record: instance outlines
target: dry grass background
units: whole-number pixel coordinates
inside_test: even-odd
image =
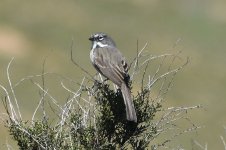
[[[27,75],[36,74],[41,72],[43,60],[48,55],[46,70],[59,73],[74,79],[80,81],[83,75],[78,69],[71,64],[69,55],[70,51],[70,46],[73,38],[75,43],[75,59],[84,67],[94,74],[95,72],[90,63],[89,58],[89,53],[90,45],[88,38],[90,34],[97,31],[101,31],[109,33],[115,40],[119,48],[130,62],[136,52],[136,41],[139,40],[139,47],[142,47],[147,41],[149,53],[160,54],[182,50],[184,56],[189,56],[191,59],[190,63],[176,79],[173,88],[168,96],[166,106],[194,105],[201,104],[205,107],[205,110],[192,113],[191,116],[195,122],[204,127],[194,134],[184,135],[175,142],[185,145],[188,150],[192,145],[192,139],[196,140],[202,144],[208,143],[208,149],[219,149],[223,148],[223,144],[220,139],[220,135],[226,136],[223,126],[226,125],[225,114],[226,98],[226,72],[225,67],[226,61],[225,56],[226,44],[226,2],[222,0],[217,0],[213,1],[209,0],[182,0],[162,1],[153,0],[149,1],[143,0],[137,1],[121,0],[107,1],[101,0],[91,1],[85,0],[53,1],[49,0],[31,1],[1,0],[0,5],[0,83],[7,86],[6,73],[6,66],[13,55],[15,58],[15,62],[12,67],[12,77],[15,82]],[[17,94],[22,109],[22,113],[30,120],[30,112],[32,112],[38,102],[38,94],[34,95],[37,89],[33,89],[31,83],[25,83],[22,87],[18,87]],[[10,137],[5,130],[4,126],[1,122],[1,127],[0,144],[4,146],[7,141],[10,141]],[[49,78],[51,92],[56,92],[59,99],[63,98],[63,93],[53,84],[56,80]],[[0,113],[4,113],[2,105],[0,105]],[[182,40],[173,48],[178,39]]]

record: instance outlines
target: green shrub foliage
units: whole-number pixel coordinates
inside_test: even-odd
[[[154,135],[156,135],[157,131],[152,121],[155,115],[162,106],[159,104],[152,104],[149,98],[150,90],[144,89],[136,95],[133,99],[138,118],[137,123],[131,122],[126,120],[125,112],[125,108],[120,90],[115,91],[110,88],[109,84],[104,82],[96,84],[93,88],[97,89],[94,93],[94,98],[97,103],[95,106],[96,111],[89,112],[89,116],[86,124],[83,123],[83,112],[79,109],[71,111],[68,116],[67,121],[62,125],[51,125],[51,121],[44,117],[40,120],[35,121],[31,123],[22,121],[16,122],[10,121],[8,125],[9,131],[13,138],[17,141],[18,145],[22,150],[27,149],[72,149],[125,149],[129,148],[138,149],[145,149],[149,144]],[[88,87],[83,90],[87,91]]]

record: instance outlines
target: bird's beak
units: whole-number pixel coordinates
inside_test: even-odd
[[[94,39],[92,35],[89,39],[91,41],[95,40]]]

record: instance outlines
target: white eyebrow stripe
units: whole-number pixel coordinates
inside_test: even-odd
[[[100,35],[97,34],[95,34],[94,37],[96,38]]]

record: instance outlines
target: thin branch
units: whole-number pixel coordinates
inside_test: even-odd
[[[42,89],[44,89],[45,91],[45,78],[44,74],[45,72],[45,68],[46,62],[48,55],[44,58],[44,60],[42,66],[42,73],[40,74],[42,74],[41,78],[42,84]],[[45,106],[45,96],[46,92],[44,92],[43,90],[39,91],[42,93],[40,94],[42,98],[41,101],[42,99],[41,105],[44,119],[46,117]]]
[[[71,53],[70,56],[71,54],[71,59],[72,63],[84,72],[89,76],[90,76],[90,77],[94,82],[95,80],[91,74],[77,63],[73,58],[73,47],[74,43],[72,39],[71,49]]]
[[[34,118],[36,114],[38,109],[42,103],[44,98],[46,95],[48,91],[49,90],[45,91],[43,96],[41,98],[38,105],[35,110],[32,117],[32,123],[34,123]]]
[[[85,110],[81,105],[76,99],[76,97],[80,96],[80,94],[75,93],[70,90],[66,87],[65,87],[63,83],[61,83],[62,87],[67,91],[73,94],[73,98],[71,99],[76,100],[76,102],[81,109],[82,110],[84,111],[82,112],[87,112]]]
[[[189,60],[187,57],[187,61],[181,66],[177,68],[167,72],[163,74],[156,78],[156,79],[150,81],[152,82],[148,83],[148,86],[149,88],[152,87],[153,84],[166,76],[172,73],[175,73],[182,69],[182,68],[188,64]]]
[[[220,136],[222,142],[224,146],[224,150],[226,150],[226,143],[223,136]]]
[[[144,86],[143,87],[144,83],[144,78],[149,64],[149,62],[147,62],[147,63],[142,76],[142,82],[141,89],[145,89],[143,88]]]
[[[47,96],[49,96],[52,101],[58,108],[62,109],[55,98],[49,93],[47,92],[48,90],[43,89],[41,85],[35,82],[33,82],[39,89],[45,92]]]
[[[14,86],[14,88],[15,88],[21,84],[23,82],[27,80],[31,80],[33,78],[37,77],[41,77],[48,74],[54,74],[56,73],[51,73],[47,72],[43,74],[31,75],[25,77],[20,79]]]
[[[146,48],[148,44],[149,43],[145,43],[145,44],[142,49],[138,52],[138,40],[137,42],[137,55],[136,56],[132,61],[129,66],[129,70],[128,68],[129,71],[131,67],[134,62],[135,62],[133,69],[134,68],[135,70],[138,66],[138,60],[140,57],[142,53]]]
[[[134,65],[133,70],[131,75],[131,79],[133,79],[134,74],[136,73],[140,66],[138,66],[139,61],[138,63],[138,61],[141,56],[142,53],[147,46],[147,42],[142,49],[141,49],[139,53],[138,52],[137,50],[137,56],[133,59],[128,68],[130,68],[127,70],[130,70],[131,67],[134,62]]]
[[[177,137],[185,133],[192,132],[193,131],[197,131],[195,130],[202,128],[200,127],[195,127],[197,126],[189,128],[188,128],[178,133],[176,133],[172,136],[170,136],[172,137],[166,140],[162,143],[157,146],[158,147],[163,147],[168,143],[170,142]],[[206,148],[205,150],[207,150]]]
[[[194,144],[195,144],[199,147],[204,150],[205,150],[209,149],[206,147],[208,146],[206,142],[205,146],[201,145],[198,141],[194,140],[193,139]]]
[[[9,118],[15,121],[16,121],[17,115],[16,113],[13,105],[10,97],[8,92],[4,86],[0,85],[0,86],[4,91],[6,93],[6,97],[5,100],[2,101],[5,101],[5,105],[7,114],[8,114]],[[8,99],[9,106],[11,111],[10,112],[7,106],[7,101]]]
[[[166,94],[170,89],[172,87],[173,81],[175,77],[177,72],[174,72],[171,77],[170,80],[169,80],[167,85],[165,89],[164,86],[167,79],[166,77],[167,77],[166,75],[163,79],[163,81],[159,91],[158,96],[155,98],[158,99],[160,100],[159,101],[159,102],[163,100],[165,95],[166,95]],[[168,71],[168,73],[171,69],[173,65],[176,58],[178,58],[178,55],[182,52],[180,51],[175,55],[173,55],[173,58],[170,64],[169,63]],[[159,99],[159,98],[161,95],[161,98]]]
[[[159,72],[162,67],[164,62],[166,58],[166,57],[167,56],[163,57],[161,62],[158,66],[157,70],[156,71],[152,77],[150,81],[150,82],[154,82],[153,81]],[[152,86],[148,86],[148,89],[152,88],[150,87]],[[148,82],[148,84],[149,84],[149,83]]]
[[[14,58],[14,56],[10,61],[7,67],[7,77],[11,91],[13,95],[14,100],[17,108],[17,111],[19,115],[19,118],[21,121],[22,117],[20,111],[20,110],[16,96],[13,88],[10,76],[9,71],[12,61],[13,63]]]

